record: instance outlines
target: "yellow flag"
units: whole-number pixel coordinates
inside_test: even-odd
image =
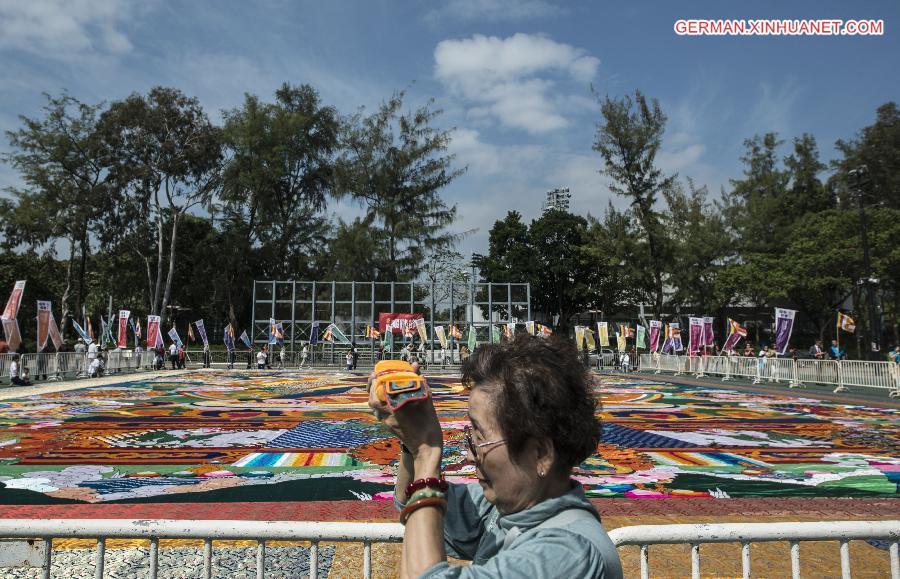
[[[583,349],[583,344],[585,332],[585,328],[581,326],[575,326],[575,333],[576,347],[579,352]]]
[[[598,334],[600,345],[603,347],[607,347],[610,345],[609,341],[608,326],[607,322],[598,322]]]
[[[586,346],[588,350],[596,350],[596,345],[593,336],[593,332],[589,328],[585,327],[584,330],[586,342]]]
[[[626,351],[626,339],[624,335],[620,333],[617,336],[618,351],[621,353]]]

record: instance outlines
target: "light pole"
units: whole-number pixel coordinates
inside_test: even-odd
[[[880,321],[878,317],[875,299],[875,286],[879,281],[872,276],[869,249],[863,187],[867,182],[868,171],[866,165],[862,165],[848,172],[848,176],[853,182],[853,190],[858,202],[860,229],[863,252],[864,278],[859,281],[860,285],[865,285],[867,298],[870,322],[869,326],[870,338],[870,358],[880,351]]]

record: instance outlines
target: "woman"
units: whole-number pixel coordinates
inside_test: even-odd
[[[370,391],[370,404],[379,418],[401,439],[402,449],[394,496],[406,527],[400,569],[401,577],[451,578],[530,577],[617,578],[623,576],[617,552],[599,522],[599,515],[585,496],[581,485],[570,478],[571,470],[596,451],[599,430],[590,381],[571,344],[561,338],[535,337],[522,333],[512,342],[480,346],[462,366],[463,382],[470,390],[469,407],[470,427],[464,436],[479,483],[470,485],[448,485],[440,479],[442,432],[431,400],[408,403],[393,413]],[[445,559],[447,555],[474,561],[472,566],[450,566]]]

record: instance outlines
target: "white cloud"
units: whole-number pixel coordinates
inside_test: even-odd
[[[452,19],[468,21],[506,21],[545,18],[560,14],[564,10],[552,3],[542,0],[449,0],[440,7],[427,13],[425,19],[431,22],[436,22],[447,19]]]
[[[801,96],[802,90],[794,81],[788,81],[775,89],[769,82],[761,82],[759,88],[759,95],[747,119],[745,135],[749,137],[756,134],[764,134],[768,132],[777,132],[781,138],[791,138],[790,132],[792,128],[791,120],[794,115],[794,108]]]
[[[490,115],[506,126],[525,130],[532,133],[542,133],[566,127],[569,123],[565,114],[575,101],[568,99],[561,81],[573,81],[585,85],[595,77],[600,61],[581,50],[566,44],[556,42],[543,36],[519,33],[507,38],[478,35],[466,39],[441,41],[435,49],[435,76],[456,95],[461,97],[473,108],[476,115]]]
[[[469,175],[476,177],[495,176],[503,176],[511,178],[520,177],[537,163],[541,161],[544,153],[542,147],[535,145],[499,146],[482,141],[479,131],[474,129],[464,128],[453,130],[451,143],[448,148],[449,152],[456,155],[457,166],[467,166]]]
[[[130,16],[134,5],[124,0],[52,0],[36,1],[0,0],[0,49],[13,49],[29,51],[46,58],[71,61],[86,55],[99,54],[124,54],[131,50],[132,44],[120,27]]]

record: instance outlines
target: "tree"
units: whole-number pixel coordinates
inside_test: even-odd
[[[91,252],[90,231],[110,205],[106,180],[106,170],[101,157],[96,131],[97,118],[101,105],[87,105],[66,94],[56,98],[46,94],[47,102],[42,120],[20,116],[23,127],[6,133],[14,152],[3,156],[20,174],[26,186],[21,189],[10,189],[15,201],[3,200],[0,205],[4,226],[4,245],[7,251],[22,245],[32,250],[46,249],[49,255],[56,255],[56,240],[62,240],[68,245],[65,282],[59,301],[62,307],[61,331],[65,332],[69,312],[71,293],[75,282],[75,311],[80,310],[85,298],[85,280],[88,258]]]
[[[867,205],[900,209],[900,109],[895,102],[887,102],[877,109],[875,123],[861,130],[855,139],[837,140],[836,145],[843,157],[832,162],[835,173],[832,178],[832,186],[843,191],[845,203],[856,203],[847,198],[849,193],[846,187],[841,186],[849,171],[864,165],[867,167],[869,184],[865,189],[865,201]]]
[[[328,263],[324,270],[329,273],[325,278],[339,281],[377,281],[383,278],[385,271],[389,268],[387,260],[387,249],[382,237],[373,234],[370,216],[362,219],[357,218],[349,224],[339,219],[323,259],[327,259]]]
[[[362,204],[378,226],[372,234],[384,236],[388,254],[388,268],[385,272],[387,282],[412,279],[421,272],[423,258],[431,252],[451,247],[461,236],[447,231],[456,218],[456,207],[446,205],[439,193],[465,170],[452,168],[453,156],[445,154],[450,138],[449,132],[436,129],[431,125],[441,111],[430,109],[431,103],[406,114],[400,114],[404,93],[400,92],[381,105],[378,111],[368,116],[359,113],[350,119],[343,144],[345,152],[339,163],[340,192]]]
[[[155,87],[145,96],[135,93],[122,101],[114,102],[101,117],[101,128],[111,166],[112,177],[123,195],[114,215],[122,231],[137,232],[133,248],[143,259],[146,265],[150,312],[160,315],[165,322],[166,309],[172,298],[172,286],[179,246],[178,229],[181,219],[197,208],[209,209],[213,197],[220,185],[222,157],[221,130],[211,123],[196,98],[189,98],[174,88]],[[155,280],[150,268],[150,255],[145,249],[154,244],[156,248],[156,267]],[[165,255],[164,228],[168,228],[168,259]]]
[[[255,253],[261,263],[261,275],[276,278],[288,277],[312,273],[310,256],[320,253],[325,245],[326,219],[324,213],[328,197],[334,193],[334,167],[341,126],[338,114],[333,107],[323,105],[316,90],[308,85],[292,86],[286,83],[275,92],[275,103],[262,103],[256,96],[246,95],[243,106],[225,113],[225,141],[230,157],[225,167],[221,200],[224,226],[237,229],[246,240],[245,250],[258,249]]]

